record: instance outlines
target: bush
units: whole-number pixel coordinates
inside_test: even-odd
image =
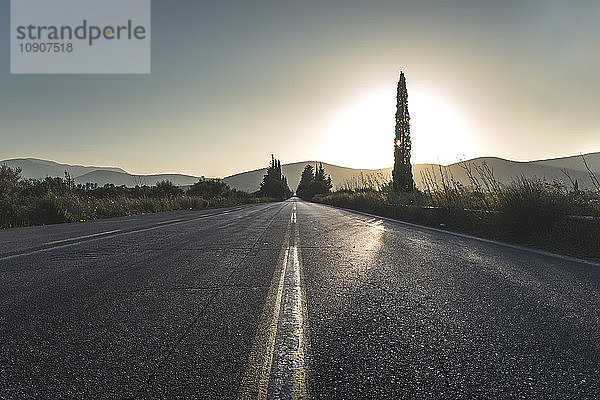
[[[397,193],[387,190],[345,190],[314,197],[313,201],[399,219],[430,226],[447,228],[489,238],[530,245],[579,256],[600,257],[600,220],[594,218],[600,216],[600,193],[591,191],[567,190],[561,185],[540,180],[520,178],[508,186],[494,186],[489,192],[455,185],[447,185],[427,192]],[[586,216],[586,218],[572,218],[573,215]]]
[[[497,203],[498,224],[508,235],[525,237],[534,232],[545,232],[555,225],[563,222],[567,214],[568,206],[567,197],[559,185],[552,185],[542,181],[521,178],[499,191]]]
[[[53,195],[49,195],[37,201],[36,207],[33,213],[33,218],[32,223],[37,225],[42,224],[53,224],[71,222],[74,220],[72,214],[65,206],[64,201],[60,201],[60,199]]]
[[[226,206],[272,200],[268,198],[259,199],[251,194],[230,189],[225,183],[219,180],[202,179],[190,189],[187,194],[180,188],[168,181],[159,182],[156,186],[138,186],[131,188],[109,184],[99,187],[93,184],[75,185],[74,180],[66,173],[64,179],[47,177],[43,180],[24,180],[20,178],[20,171],[3,165],[0,169],[0,228],[60,223],[174,210],[191,210],[204,208],[210,206]]]
[[[209,179],[202,177],[199,181],[190,187],[187,194],[191,196],[199,196],[205,198],[213,198],[226,197],[231,194],[231,189],[226,183],[219,179]]]
[[[170,181],[166,180],[158,182],[154,188],[154,195],[157,197],[165,197],[180,196],[184,194],[182,189],[175,185]]]

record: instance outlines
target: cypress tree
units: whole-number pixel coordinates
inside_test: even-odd
[[[314,176],[313,169],[312,165],[308,164],[305,167],[302,173],[300,181],[296,191],[296,195],[304,199],[309,200],[313,197],[311,192],[312,188],[312,184],[314,180]]]
[[[300,181],[297,190],[297,195],[303,199],[310,200],[317,194],[326,194],[330,193],[332,186],[331,177],[325,173],[325,170],[322,164],[315,165],[315,170],[310,164],[306,165],[302,173]]]
[[[267,172],[264,176],[260,186],[260,190],[256,193],[260,196],[276,198],[281,199],[285,199],[290,197],[292,193],[288,186],[286,177],[282,173],[281,162],[272,155],[270,165],[267,169]]]
[[[408,109],[408,98],[405,75],[401,72],[397,90],[397,103],[394,150],[393,187],[395,191],[404,192],[410,192],[414,190],[414,183],[410,159],[411,153],[410,122],[410,117]]]

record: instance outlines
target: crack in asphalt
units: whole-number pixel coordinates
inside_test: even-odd
[[[141,386],[134,397],[137,398],[143,394],[147,390],[150,383],[156,376],[174,353],[178,346],[197,324],[203,316],[208,308],[220,292],[225,288],[227,283],[238,269],[248,258],[252,254],[254,249],[261,239],[271,226],[273,222],[279,214],[288,204],[283,204],[275,213],[261,233],[257,238],[252,247],[236,265],[228,276],[223,284],[219,286],[219,287],[200,310],[196,316],[188,325],[182,333],[175,341],[167,353],[158,363]]]

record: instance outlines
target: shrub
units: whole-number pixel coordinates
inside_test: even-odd
[[[323,196],[315,196],[313,201],[372,213],[431,226],[447,228],[490,238],[525,244],[579,256],[600,257],[600,202],[600,193],[593,191],[567,190],[561,185],[540,180],[520,178],[508,186],[492,185],[486,190],[470,187],[464,187],[450,183],[425,192],[396,193],[392,191],[360,190],[342,190]],[[587,217],[578,218],[571,215]]]
[[[556,184],[552,185],[542,181],[521,178],[504,188],[498,194],[497,206],[499,226],[510,235],[526,236],[537,231],[547,231],[552,225],[562,222],[567,214],[568,205],[566,196],[561,187]]]
[[[0,169],[0,228],[59,223],[164,211],[200,209],[210,205],[225,206],[262,201],[273,201],[268,198],[259,199],[251,194],[230,189],[225,183],[219,180],[202,179],[187,194],[180,188],[168,181],[159,182],[156,186],[138,186],[131,188],[109,184],[99,187],[93,184],[76,185],[70,175],[65,173],[65,179],[48,177],[43,180],[24,180],[20,178],[20,171],[3,165]]]
[[[187,194],[191,196],[199,196],[205,198],[210,198],[225,197],[231,194],[231,189],[226,183],[219,179],[209,179],[202,177],[199,181],[191,186],[188,191]]]
[[[49,195],[44,198],[38,200],[32,216],[33,218],[31,222],[34,224],[53,224],[71,222],[74,220],[72,214],[65,206],[64,201],[62,201],[54,195]]]

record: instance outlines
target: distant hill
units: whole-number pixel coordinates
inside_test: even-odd
[[[22,158],[0,161],[0,165],[5,164],[12,168],[20,167],[22,171],[21,176],[26,179],[43,179],[46,177],[64,177],[64,172],[68,171],[70,175],[74,178],[76,183],[95,183],[102,186],[107,183],[111,183],[117,186],[125,185],[126,186],[147,185],[151,186],[162,180],[169,180],[179,186],[187,186],[197,182],[199,178],[194,176],[179,174],[170,174],[136,175],[127,173],[125,170],[115,167],[103,167],[72,165],[31,158]]]
[[[464,184],[470,184],[465,170],[460,164],[472,167],[487,164],[492,171],[496,179],[505,184],[509,183],[519,177],[538,178],[551,182],[558,181],[570,187],[570,181],[566,174],[572,179],[577,181],[580,189],[593,189],[594,187],[581,156],[572,156],[559,158],[524,162],[517,162],[494,157],[483,157],[449,165],[443,168],[446,173],[450,173],[457,180]],[[589,167],[600,180],[600,152],[584,155]],[[422,187],[422,173],[427,170],[432,171],[432,165],[414,165],[415,180],[418,185]],[[433,170],[437,171],[436,175],[439,179],[439,167],[434,165]]]
[[[161,181],[168,180],[179,186],[187,186],[198,182],[199,178],[194,176],[178,174],[165,174],[143,175],[136,175],[125,173],[101,170],[96,170],[75,178],[76,183],[95,183],[102,186],[108,183],[111,183],[117,186],[125,185],[126,186],[143,186],[145,185],[152,186]]]
[[[521,176],[557,181],[570,186],[570,182],[563,170],[574,180],[577,180],[580,188],[592,189],[593,186],[581,157],[577,156],[571,156],[561,158],[523,162],[512,161],[494,157],[482,157],[466,161],[465,164],[471,167],[487,164],[493,172],[496,179],[506,184]],[[331,176],[334,187],[338,189],[346,186],[359,187],[368,181],[381,183],[390,181],[392,168],[374,169],[354,169],[323,163],[326,173]],[[258,189],[263,176],[266,172],[266,168],[236,174],[223,179],[229,185],[240,190],[253,191]],[[319,161],[308,161],[282,165],[282,172],[287,177],[289,186],[292,190],[296,189],[303,169],[308,164],[316,165]],[[439,180],[439,164],[415,164],[412,169],[417,187],[423,188],[423,174],[432,173]],[[448,174],[465,185],[469,185],[469,180],[461,162],[442,167],[444,174]],[[588,164],[600,180],[600,152],[585,155]]]
[[[26,179],[42,179],[48,176],[51,177],[64,177],[65,169],[73,177],[77,177],[86,174],[90,172],[99,170],[122,173],[128,173],[121,168],[111,167],[103,167],[87,166],[63,164],[52,161],[30,158],[21,158],[19,159],[12,159],[0,161],[0,165],[5,164],[12,168],[21,168],[22,172],[22,177]]]
[[[30,158],[0,161],[11,167],[18,167],[22,169],[22,176],[26,178],[63,177],[66,169],[74,178],[77,183],[95,183],[101,186],[110,183],[120,186],[153,185],[162,180],[169,180],[179,186],[188,186],[198,181],[200,177],[178,174],[132,175],[120,168],[71,165]],[[493,172],[494,176],[502,183],[509,183],[520,176],[533,177],[570,184],[565,172],[574,180],[577,180],[580,188],[594,188],[580,155],[559,158],[524,162],[517,162],[494,157],[483,157],[465,161],[464,164],[472,166],[487,164]],[[391,168],[375,169],[354,169],[323,163],[326,173],[331,176],[334,188],[351,187],[359,187],[370,182],[382,184],[391,180]],[[263,168],[232,175],[222,179],[233,188],[251,192],[257,191],[267,168]],[[307,161],[282,165],[282,172],[287,177],[289,186],[294,191],[297,187],[302,171],[307,164],[318,165],[320,161]],[[423,187],[423,175],[429,173],[439,179],[440,166],[436,164],[417,164],[412,167],[417,186]],[[470,181],[460,163],[441,167],[445,174],[449,174],[462,183],[468,185]],[[585,155],[588,164],[600,180],[600,152]]]

